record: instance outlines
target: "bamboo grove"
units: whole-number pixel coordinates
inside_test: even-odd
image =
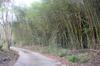
[[[28,44],[32,45],[33,44],[37,44],[43,46],[49,46],[65,48],[67,49],[68,48],[73,49],[71,48],[78,49],[99,49],[100,47],[100,0],[75,0],[77,1],[71,0],[42,0],[42,2],[40,3],[36,3],[32,4],[32,6],[27,8],[23,7],[20,7],[14,6],[14,11],[16,15],[17,20],[15,22],[14,21],[12,26],[13,30],[14,41],[15,41],[18,43],[22,43],[23,45]]]

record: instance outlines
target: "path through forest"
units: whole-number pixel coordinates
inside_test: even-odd
[[[15,64],[14,66],[64,66],[62,65],[61,64],[61,63],[57,61],[46,57],[38,53],[34,52],[24,49],[12,47],[10,48],[18,52],[19,54],[19,58]]]

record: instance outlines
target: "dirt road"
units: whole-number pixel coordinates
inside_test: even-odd
[[[44,56],[39,53],[34,52],[24,49],[13,47],[10,48],[18,52],[19,54],[19,58],[15,64],[14,66],[64,66],[62,65],[61,64],[61,63],[49,58]]]

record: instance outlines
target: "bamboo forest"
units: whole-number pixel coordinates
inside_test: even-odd
[[[100,66],[100,0],[0,0],[0,66]]]

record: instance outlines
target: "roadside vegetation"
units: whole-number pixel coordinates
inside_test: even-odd
[[[22,46],[22,47],[26,45],[31,46],[33,45],[33,49],[35,52],[35,46],[37,50],[44,53],[51,54],[58,56],[64,57],[66,59],[72,62],[80,62],[85,63],[92,59],[91,58],[88,53],[83,54],[79,52],[78,55],[67,55],[67,50],[72,50],[91,49],[98,50],[100,47],[99,48],[100,40],[100,30],[99,15],[100,17],[99,10],[100,12],[99,7],[100,9],[99,5],[100,1],[98,0],[92,1],[94,0],[86,0],[76,1],[70,0],[72,1],[66,0],[61,1],[55,0],[42,0],[42,2],[40,3],[33,3],[31,7],[26,8],[26,7],[21,8],[17,7],[15,7],[15,13],[17,17],[17,21],[12,23],[14,24],[12,25],[13,29],[13,34],[15,38],[14,40],[18,43],[16,44],[21,44]],[[92,55],[96,54],[94,53],[92,53]],[[87,52],[89,51],[84,51]],[[95,56],[91,56],[93,57]],[[95,4],[97,5],[94,5]],[[71,54],[71,51],[70,52]]]
[[[44,0],[40,3],[33,3],[31,7],[25,8],[27,7],[18,7],[16,6],[14,10],[17,17],[17,21],[12,23],[14,24],[12,25],[13,29],[13,34],[15,39],[14,40],[18,43],[16,44],[20,44],[23,46],[27,45],[30,46],[34,45],[33,50],[34,50],[34,47],[38,48],[39,48],[38,51],[49,54],[52,54],[57,56],[61,56],[68,60],[68,61],[73,62],[78,62],[85,63],[91,60],[91,58],[88,53],[83,54],[79,52],[78,55],[69,55],[65,54],[68,53],[67,50],[73,50],[90,49],[99,49],[100,39],[100,32],[99,13],[99,5],[100,1],[98,0],[95,1],[91,0],[86,0],[88,1],[83,0],[75,2],[72,0],[73,1],[65,0],[61,1],[55,0]],[[92,55],[95,54],[94,52]],[[95,4],[96,4],[98,5],[94,5]],[[88,52],[87,50],[86,52]],[[94,57],[93,55],[92,57]],[[38,46],[40,47],[37,47]],[[71,51],[70,52],[71,54]]]
[[[10,41],[8,36],[6,36],[6,38],[7,40],[4,39],[8,47],[5,48],[8,48],[8,50],[11,45],[21,47],[30,49],[41,53],[54,55],[63,58],[68,61],[74,63],[87,63],[94,59],[98,55],[100,48],[100,0],[42,0],[41,2],[37,2],[33,3],[30,7],[22,7],[14,5],[13,4],[12,12],[13,10],[15,17],[16,15],[16,20],[15,20],[11,23],[12,24],[7,26],[10,27],[9,31],[6,30],[5,33],[10,35]],[[87,51],[82,52],[81,50],[85,50]],[[94,52],[95,49],[98,52]],[[7,28],[5,25],[4,23],[4,27]],[[2,8],[1,11],[3,11]],[[77,51],[72,51],[75,50]],[[13,40],[12,38],[13,36]],[[88,50],[86,50],[87,48]],[[91,49],[93,50],[90,50]],[[79,51],[81,52],[78,52]],[[89,51],[91,52],[88,52]],[[77,54],[74,54],[75,53]]]

